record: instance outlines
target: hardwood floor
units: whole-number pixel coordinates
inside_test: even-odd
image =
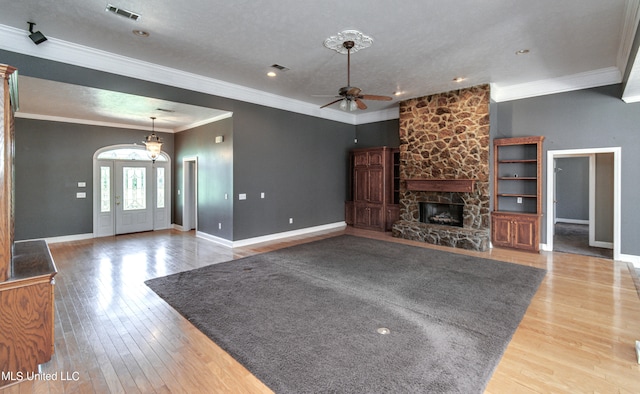
[[[640,393],[640,367],[637,363],[634,344],[640,337],[640,301],[627,263],[563,253],[534,254],[497,248],[485,253],[457,250],[392,238],[389,234],[347,228],[343,231],[328,232],[241,248],[229,249],[195,237],[193,232],[162,231],[55,244],[49,245],[59,271],[56,280],[55,352],[53,360],[43,366],[42,372],[56,374],[56,380],[32,380],[6,387],[2,393],[62,393],[66,392],[127,393],[205,392],[210,393],[267,393],[271,391],[170,307],[143,283],[147,279],[345,233],[545,268],[548,272],[486,389],[486,393],[530,393],[567,392]]]

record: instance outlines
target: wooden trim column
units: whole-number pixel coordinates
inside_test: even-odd
[[[0,115],[0,160],[0,282],[5,281],[10,278],[10,270],[12,258],[12,252],[14,228],[13,219],[13,170],[14,136],[13,112],[11,104],[11,100],[9,84],[9,78],[17,70],[13,67],[5,65],[0,65],[0,76],[1,80],[0,93],[0,105],[2,108]]]

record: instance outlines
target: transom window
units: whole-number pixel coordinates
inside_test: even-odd
[[[118,160],[126,160],[149,161],[153,161],[146,150],[131,148],[116,148],[118,149],[109,150],[102,152],[98,155],[97,159]],[[155,161],[158,162],[165,162],[168,160],[163,155],[159,155]]]

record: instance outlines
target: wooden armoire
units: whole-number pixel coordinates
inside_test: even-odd
[[[54,275],[58,273],[45,241],[14,242],[14,183],[13,179],[14,131],[14,112],[17,107],[17,72],[15,68],[0,64],[0,104],[2,108],[0,116],[0,315],[0,387],[15,383],[38,371],[38,365],[45,363],[51,359],[54,349]]]
[[[345,217],[347,224],[360,228],[382,231],[390,231],[393,223],[399,219],[399,160],[398,149],[385,147],[354,149],[350,154],[350,200],[345,203]]]

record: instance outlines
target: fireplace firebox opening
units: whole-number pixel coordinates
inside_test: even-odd
[[[425,223],[435,224],[459,227],[463,227],[463,212],[464,204],[449,204],[425,202],[420,202],[420,222]]]

